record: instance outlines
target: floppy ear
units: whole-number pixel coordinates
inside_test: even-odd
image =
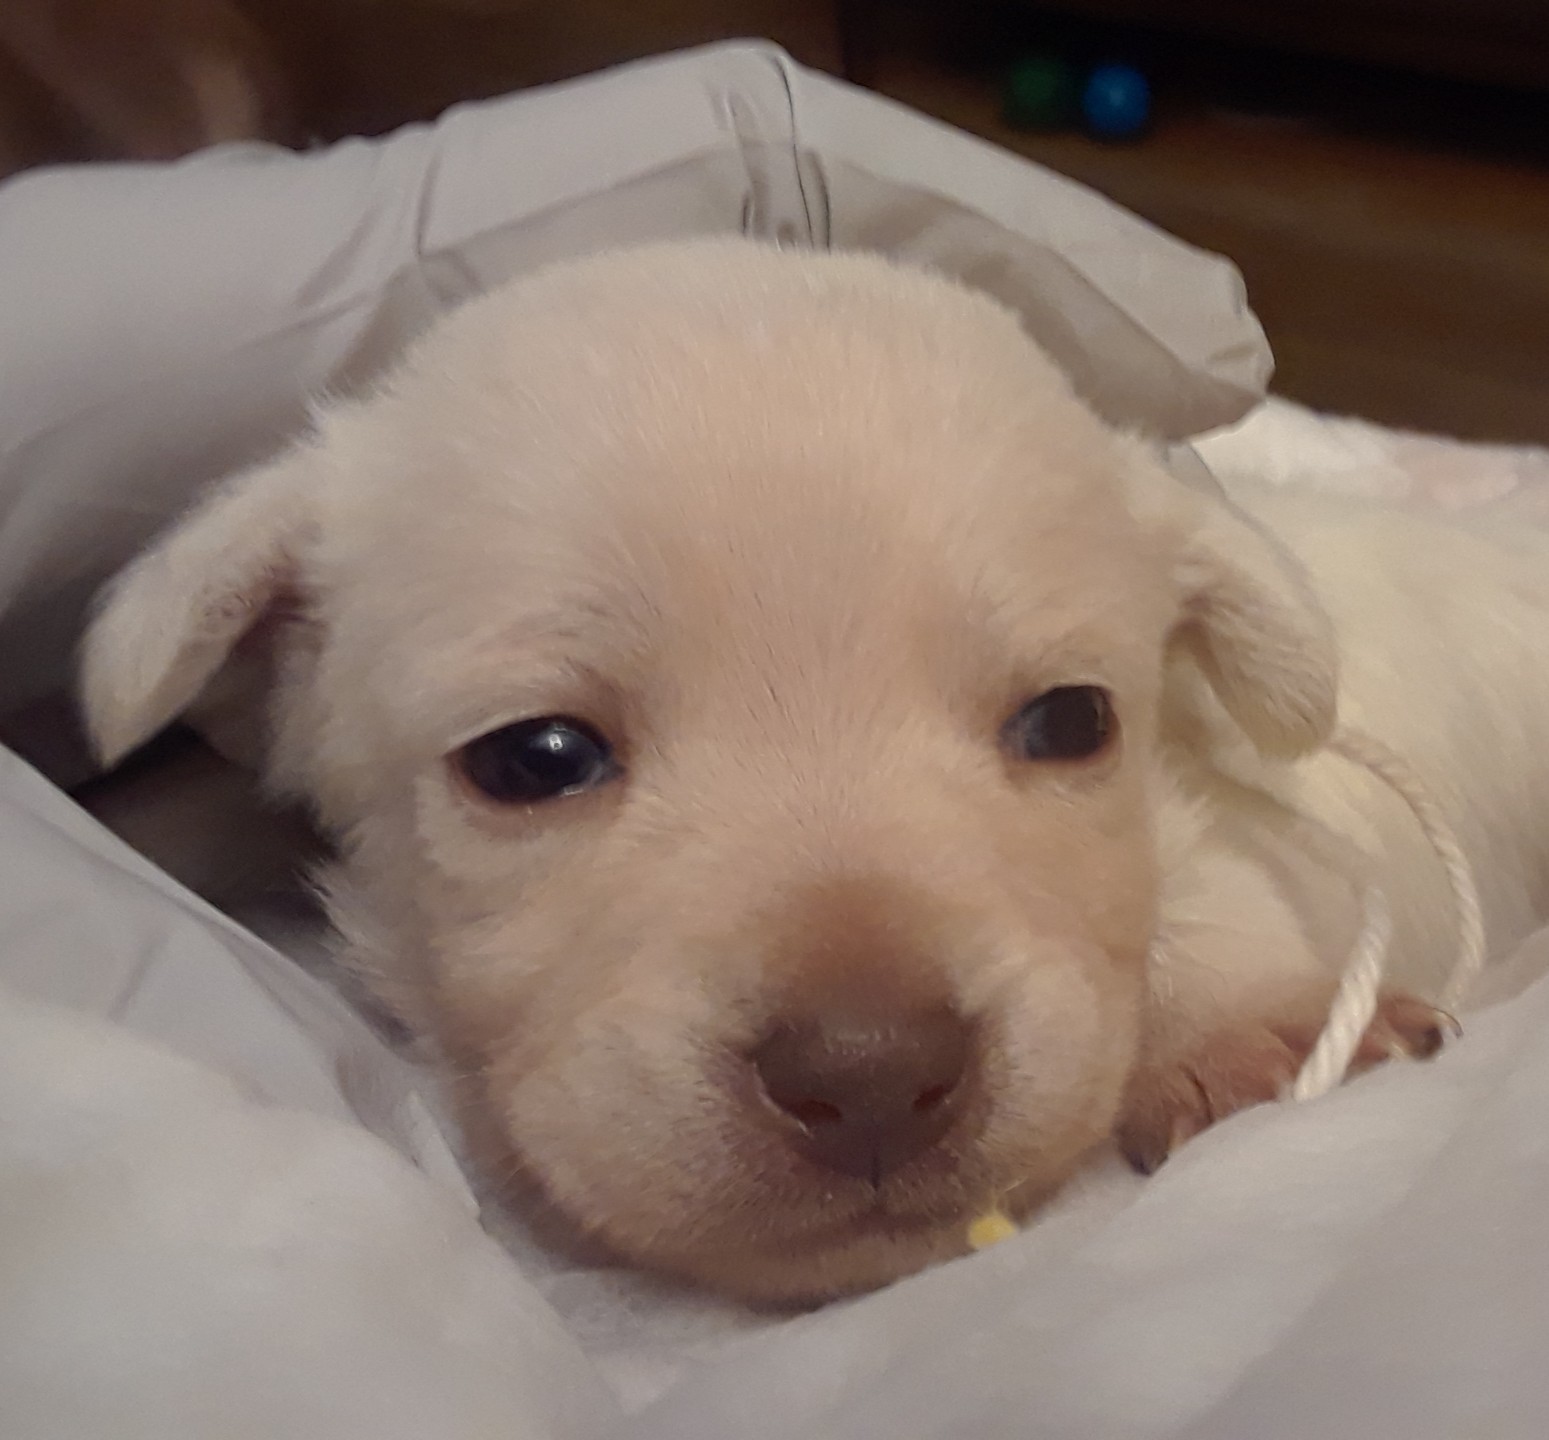
[[[1183,607],[1175,638],[1192,654],[1225,710],[1263,753],[1293,759],[1327,743],[1337,722],[1338,654],[1332,626],[1298,560],[1226,499],[1191,492],[1175,481],[1169,481],[1178,529],[1175,574]]]
[[[101,762],[112,764],[186,710],[226,662],[239,642],[294,590],[297,546],[309,523],[309,451],[303,450],[235,477],[217,488],[105,589],[83,643],[80,692],[88,731]]]

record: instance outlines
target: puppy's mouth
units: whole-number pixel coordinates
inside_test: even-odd
[[[966,1217],[956,1209],[949,1213],[899,1210],[880,1202],[856,1218],[847,1228],[850,1234],[877,1235],[892,1238],[912,1238],[966,1225]]]
[[[917,1187],[885,1184],[880,1188],[867,1185],[863,1194],[842,1197],[831,1192],[811,1209],[804,1205],[783,1226],[774,1215],[772,1229],[780,1232],[773,1245],[788,1252],[811,1254],[845,1247],[861,1240],[888,1240],[909,1241],[966,1231],[970,1220],[984,1207],[967,1200],[958,1186],[952,1186],[950,1195],[923,1195],[911,1192]]]
[[[718,1245],[684,1257],[684,1269],[714,1285],[729,1288],[753,1303],[804,1308],[846,1295],[861,1293],[967,1252],[972,1207],[965,1204],[925,1206],[879,1198],[853,1208],[826,1207],[819,1214],[770,1214],[767,1225],[753,1224],[737,1245]]]

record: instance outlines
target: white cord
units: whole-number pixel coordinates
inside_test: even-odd
[[[1365,768],[1393,790],[1408,806],[1443,866],[1452,895],[1458,934],[1458,952],[1439,1001],[1444,1009],[1456,1009],[1484,965],[1486,954],[1483,914],[1473,870],[1450,824],[1411,767],[1385,745],[1363,732],[1343,727],[1329,743],[1330,750]],[[1294,1082],[1291,1093],[1294,1100],[1314,1099],[1341,1084],[1375,1014],[1392,936],[1392,921],[1384,894],[1373,886],[1363,896],[1363,923],[1322,1032]]]
[[[1296,1077],[1290,1092],[1293,1101],[1315,1099],[1341,1084],[1375,1014],[1392,935],[1391,913],[1382,890],[1372,885],[1363,895],[1363,923],[1323,1029]]]

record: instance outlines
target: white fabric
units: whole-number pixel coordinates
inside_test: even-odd
[[[15,758],[0,751],[0,1432],[10,1440],[275,1440],[423,1440],[427,1437],[594,1436],[616,1411],[593,1366],[477,1223],[475,1205],[407,1069],[328,990],[158,875]]]

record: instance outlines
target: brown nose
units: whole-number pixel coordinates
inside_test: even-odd
[[[975,1048],[972,1027],[952,1009],[942,1007],[911,1015],[827,1014],[777,1022],[750,1055],[768,1098],[800,1126],[798,1145],[813,1160],[833,1170],[877,1182],[940,1140],[960,1114]]]

